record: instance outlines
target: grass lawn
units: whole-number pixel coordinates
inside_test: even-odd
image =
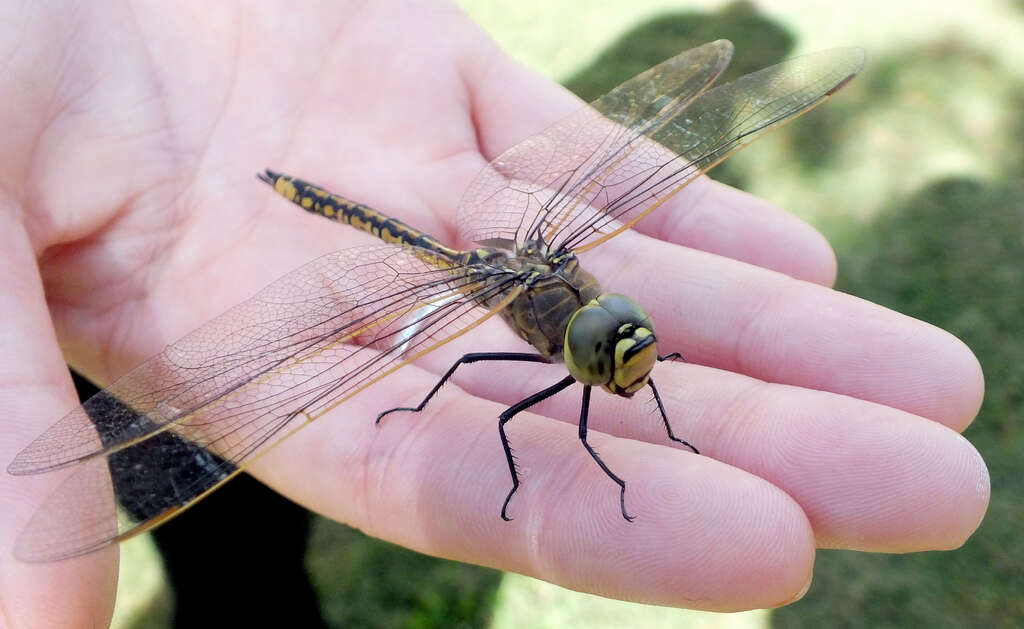
[[[317,521],[307,562],[330,626],[389,627],[749,627],[1015,627],[1024,626],[1024,472],[1020,463],[1024,445],[1019,423],[1024,406],[1024,2],[943,3],[910,2],[812,3],[783,0],[764,4],[638,0],[604,3],[582,12],[578,3],[462,1],[462,5],[516,58],[590,99],[631,75],[679,51],[723,36],[736,42],[735,71],[743,73],[808,50],[855,44],[868,49],[869,61],[862,75],[829,103],[751,147],[714,172],[715,177],[755,193],[812,221],[834,242],[840,262],[839,289],[933,323],[959,336],[978,354],[986,373],[987,393],[980,417],[965,433],[987,460],[992,476],[992,506],[979,531],[959,551],[892,555],[819,551],[813,588],[802,601],[780,610],[727,615],[645,607],[571,592],[530,579],[427,557],[368,538],[334,523]],[[127,547],[116,627],[166,627],[171,602],[161,591],[158,563],[143,539]]]

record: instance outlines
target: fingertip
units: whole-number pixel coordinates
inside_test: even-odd
[[[865,526],[865,539],[870,540],[863,548],[852,547],[856,549],[900,553],[936,550],[953,550],[961,547],[979,527],[984,518],[990,499],[990,478],[986,464],[977,449],[959,433],[928,422],[930,435],[923,433],[917,464],[912,463],[903,476],[916,473],[919,479],[917,483],[907,482],[899,483],[893,492],[894,502],[904,505],[902,516],[887,522],[879,519],[874,527]],[[908,452],[903,459],[913,461],[916,454]]]
[[[951,404],[945,424],[959,432],[967,428],[980,411],[985,396],[985,387],[983,367],[977,357],[969,347],[959,338],[949,334],[951,341],[949,350],[951,354],[950,364],[959,367],[959,374],[950,385],[955,389],[949,397]]]
[[[825,236],[810,224],[797,220],[796,229],[802,232],[800,239],[804,246],[795,252],[792,269],[788,274],[795,278],[828,287],[834,286],[838,275],[838,261],[834,250]]]
[[[961,547],[979,527],[985,516],[991,498],[991,480],[987,466],[979,451],[962,435],[956,433],[956,456],[952,459],[950,474],[950,502],[957,506],[950,511],[945,535],[935,544],[937,550],[953,550]]]
[[[896,313],[888,312],[886,318],[891,320],[887,336],[894,341],[887,345],[878,345],[879,350],[889,352],[887,374],[878,380],[882,385],[875,390],[891,389],[887,396],[877,396],[874,400],[928,418],[961,433],[971,424],[980,411],[985,391],[984,376],[980,362],[969,347],[953,334],[936,326]],[[884,373],[881,368],[877,367],[880,375]]]

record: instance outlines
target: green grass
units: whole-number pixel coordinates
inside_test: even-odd
[[[1024,10],[1021,3],[838,3],[809,9],[809,3],[775,2],[767,13],[744,3],[701,2],[685,5],[659,0],[605,3],[581,12],[577,3],[462,1],[464,6],[514,55],[589,99],[674,52],[723,36],[737,43],[736,72],[745,72],[806,50],[859,43],[869,50],[869,62],[862,76],[830,102],[716,169],[715,177],[754,192],[813,221],[835,244],[840,263],[839,288],[947,329],[969,343],[986,371],[987,395],[980,417],[966,433],[991,466],[993,503],[981,528],[960,550],[898,556],[832,551],[819,552],[813,587],[804,600],[780,610],[736,615],[702,614],[615,602],[567,591],[523,577],[421,556],[325,522],[318,522],[308,561],[325,615],[334,626],[396,627],[621,626],[935,627],[1024,626],[1024,473],[1020,464],[1024,443],[1019,424],[1024,405],[1024,68]],[[146,593],[160,589],[151,585],[148,590],[123,588],[122,600],[151,611],[150,622],[137,624],[122,602],[123,626],[166,626],[166,605],[149,606]]]
[[[324,617],[332,627],[402,627],[410,629],[425,629],[431,627],[467,628],[484,626],[492,614],[497,589],[503,576],[498,571],[425,556],[382,541],[371,539],[349,528],[321,519],[314,528],[307,561]]]

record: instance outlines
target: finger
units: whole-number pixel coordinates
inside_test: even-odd
[[[629,600],[724,611],[781,605],[797,596],[808,584],[814,556],[812,535],[804,514],[785,493],[757,478],[713,460],[631,440],[616,440],[595,432],[590,440],[608,465],[626,481],[626,507],[637,519],[629,524],[620,515],[618,488],[597,466],[581,446],[574,427],[524,412],[508,425],[509,436],[519,458],[522,487],[509,504],[513,522],[503,522],[498,513],[511,482],[497,434],[496,417],[503,407],[452,390],[422,413],[390,415],[378,430],[371,423],[380,405],[374,388],[305,430],[256,464],[255,471],[279,490],[324,514],[425,553],[526,573],[571,588]],[[432,376],[409,366],[402,377],[391,381],[385,394],[413,401],[432,384]],[[576,387],[563,394],[579,401],[580,390]]]
[[[980,366],[971,352],[960,340],[938,328],[854,297],[725,258],[674,246],[634,233],[626,233],[606,243],[583,260],[588,270],[602,280],[603,289],[632,295],[651,314],[663,351],[679,351],[690,361],[749,375],[762,380],[845,394],[893,407],[938,421],[960,431],[969,424],[979,409],[984,387]]]
[[[637,231],[672,242],[733,258],[768,268],[808,281],[830,285],[835,279],[835,260],[833,252],[823,236],[808,224],[752,196],[700,176],[650,215],[634,225]],[[479,79],[478,85],[471,84],[473,113],[478,129],[480,151],[485,159],[493,159],[515,144],[543,130],[585,104],[566,90],[505,57],[501,56],[470,76]]]
[[[56,342],[29,239],[8,207],[0,212],[0,251],[4,252],[4,289],[0,294],[0,369],[0,453],[1,469],[51,421],[78,404]],[[105,626],[111,615],[116,582],[117,553],[110,551],[71,561],[44,565],[31,565],[15,560],[12,555],[16,537],[25,526],[34,510],[64,477],[61,473],[17,478],[0,471],[0,593],[2,620],[13,626]]]
[[[882,552],[905,552],[959,547],[974,531],[984,514],[989,498],[988,472],[983,460],[971,444],[949,428],[903,411],[841,395],[761,382],[741,375],[694,365],[661,363],[653,374],[674,433],[697,447],[702,454],[740,468],[774,483],[799,503],[813,526],[818,546]],[[595,430],[658,444],[671,444],[648,389],[629,399],[594,393],[589,424]],[[460,382],[467,390],[500,396],[502,404],[511,404],[535,391],[552,378],[551,373],[533,373],[511,366],[467,371]],[[578,400],[563,394],[531,409],[546,416],[573,422],[578,412]]]

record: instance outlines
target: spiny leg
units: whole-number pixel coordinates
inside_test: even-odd
[[[542,355],[516,352],[490,352],[486,353],[469,353],[464,355],[455,362],[417,406],[413,407],[399,407],[386,410],[380,413],[375,421],[378,425],[387,414],[400,411],[420,412],[445,383],[449,380],[460,365],[483,361],[511,361],[530,362],[551,363],[550,359]]]
[[[507,507],[513,495],[519,487],[519,479],[511,448],[505,430],[505,424],[520,412],[560,392],[575,382],[574,378],[570,375],[551,386],[528,397],[505,410],[499,417],[499,432],[512,480],[512,486],[502,506],[501,513],[502,520],[511,521],[507,514]]]
[[[648,383],[652,391],[669,438],[674,441],[682,444],[688,447],[696,454],[700,454],[697,448],[686,441],[675,436],[668,419],[667,414],[660,396],[653,379],[649,379]]]
[[[587,425],[591,390],[591,386],[587,384],[584,388],[579,425],[579,437],[584,446],[595,461],[608,477],[620,486],[620,507],[622,515],[628,522],[632,522],[635,518],[627,513],[625,506],[625,482],[612,472],[603,461],[597,453],[587,441]]]

